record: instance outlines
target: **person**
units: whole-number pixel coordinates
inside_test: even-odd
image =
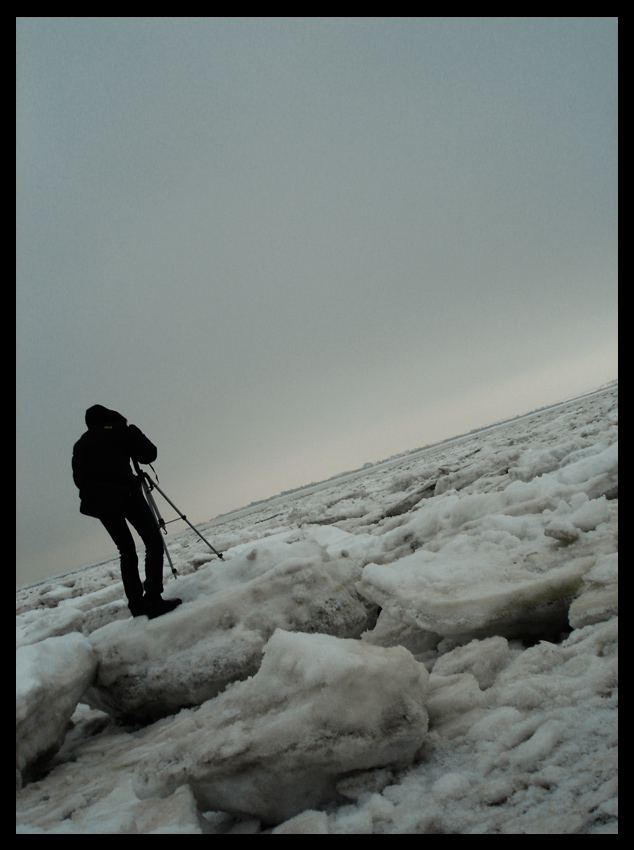
[[[81,513],[99,519],[117,547],[120,555],[121,574],[129,609],[134,617],[144,615],[154,618],[171,611],[181,603],[180,599],[163,600],[163,541],[155,517],[142,492],[140,479],[135,475],[130,465],[131,459],[141,463],[151,463],[157,458],[157,448],[134,424],[128,424],[124,416],[101,405],[95,405],[86,410],[85,421],[88,429],[74,445],[72,460],[73,479],[79,491]],[[135,542],[127,523],[135,527],[145,546],[145,582],[141,584]]]

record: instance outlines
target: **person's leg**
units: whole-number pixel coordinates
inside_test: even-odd
[[[99,518],[116,545],[120,555],[121,574],[125,592],[130,609],[134,613],[135,607],[142,605],[143,589],[138,570],[138,560],[135,543],[124,516],[122,514]]]
[[[146,594],[153,597],[158,597],[163,591],[163,560],[164,552],[162,536],[155,519],[153,512],[140,491],[131,495],[126,513],[126,518],[135,529],[143,541],[146,550],[145,561],[145,581],[144,586]]]
[[[163,540],[152,511],[140,490],[131,496],[126,514],[128,520],[141,536],[146,548],[146,561],[145,565],[146,577],[145,583],[144,612],[150,619],[156,618],[173,610],[183,601],[177,597],[167,600],[162,600],[163,584],[162,578],[163,568]]]

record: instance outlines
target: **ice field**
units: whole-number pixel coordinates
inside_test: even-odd
[[[218,519],[199,528],[225,556],[220,562],[190,529],[166,538],[179,578],[173,581],[166,563],[164,596],[183,598],[180,608],[155,620],[128,616],[116,559],[16,591],[17,834],[617,834],[618,486],[617,385],[583,397],[464,437],[423,449]]]

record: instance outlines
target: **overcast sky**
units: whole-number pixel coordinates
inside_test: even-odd
[[[30,17],[17,19],[17,444],[18,582],[30,581],[117,553],[98,520],[81,516],[70,467],[72,446],[85,430],[84,411],[95,402],[118,410],[158,444],[160,485],[194,522],[203,521],[270,495],[595,388],[616,377],[617,202],[617,18],[310,18]]]

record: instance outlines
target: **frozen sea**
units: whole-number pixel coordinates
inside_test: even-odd
[[[166,597],[180,596],[184,604],[154,621],[128,616],[116,560],[87,567],[16,591],[16,781],[17,834],[617,834],[618,490],[617,384],[497,426],[404,455],[214,520],[198,528],[225,557],[221,562],[189,528],[166,539],[179,579],[165,571]]]

